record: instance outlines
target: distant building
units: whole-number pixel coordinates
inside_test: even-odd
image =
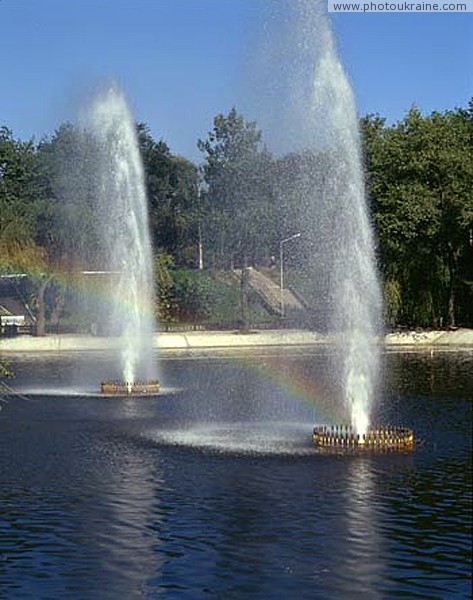
[[[35,322],[35,318],[28,304],[29,287],[30,283],[28,276],[25,274],[0,275],[0,335],[12,336],[22,332],[30,331]]]

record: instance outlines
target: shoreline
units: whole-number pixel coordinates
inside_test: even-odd
[[[168,351],[203,350],[234,348],[246,348],[280,346],[314,346],[333,345],[333,340],[329,336],[306,330],[255,330],[245,333],[238,331],[199,331],[155,333],[153,337],[153,348]],[[94,336],[87,334],[50,334],[43,337],[35,337],[27,335],[0,339],[0,354],[16,353],[69,352],[110,350],[119,347],[119,338]],[[384,337],[384,347],[389,348],[444,348],[473,350],[473,329],[459,329],[455,331],[412,331],[389,333]]]

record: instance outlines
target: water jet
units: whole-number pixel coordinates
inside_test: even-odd
[[[380,285],[376,267],[375,244],[369,215],[363,170],[363,158],[356,104],[352,87],[338,52],[326,6],[322,1],[304,0],[282,0],[279,11],[275,11],[275,26],[279,28],[268,46],[270,69],[266,60],[262,63],[268,88],[262,96],[271,98],[271,103],[265,112],[271,113],[268,133],[280,152],[290,157],[283,168],[281,201],[289,206],[287,218],[292,229],[302,232],[297,267],[305,285],[304,295],[312,300],[314,326],[328,334],[333,342],[334,350],[331,363],[331,377],[335,402],[344,408],[344,418],[360,436],[368,432],[376,403],[380,366],[380,346],[377,342],[381,334],[382,308]],[[269,118],[262,114],[263,123]]]
[[[96,212],[101,229],[102,257],[103,267],[116,275],[109,287],[108,315],[119,334],[121,381],[103,381],[101,387],[102,393],[109,395],[147,395],[157,393],[159,388],[153,356],[152,340],[154,328],[154,281],[144,174],[138,142],[135,122],[123,93],[114,84],[98,96],[87,111],[85,125],[95,142],[97,159],[94,176]]]

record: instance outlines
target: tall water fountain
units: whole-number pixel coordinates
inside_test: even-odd
[[[152,338],[154,327],[153,308],[154,290],[151,247],[149,233],[146,195],[143,170],[134,120],[123,93],[114,85],[97,97],[86,114],[85,123],[96,144],[97,156],[95,183],[95,194],[97,222],[100,228],[100,237],[102,254],[101,263],[104,269],[111,272],[109,295],[112,322],[117,326],[120,339],[120,357],[123,384],[129,393],[138,381],[156,381],[156,368],[153,361]]]
[[[327,176],[323,184],[321,197],[313,199],[322,204],[324,236],[329,234],[332,247],[327,253],[332,260],[324,266],[330,270],[328,295],[330,306],[330,329],[335,333],[338,350],[336,361],[341,367],[340,371],[344,400],[349,410],[351,425],[358,434],[363,434],[368,430],[372,408],[376,395],[376,386],[379,370],[379,346],[376,339],[381,321],[381,295],[376,271],[374,242],[368,214],[364,181],[357,112],[352,89],[336,51],[328,17],[321,16],[317,39],[314,44],[318,50],[314,74],[312,122],[325,129],[328,152]],[[310,3],[303,2],[303,16],[307,26],[307,11]]]
[[[347,420],[358,434],[364,434],[368,429],[376,395],[380,351],[375,339],[380,334],[381,312],[381,294],[376,272],[375,249],[368,213],[357,112],[352,88],[338,55],[325,2],[310,0],[281,0],[275,4],[266,29],[266,37],[255,71],[258,79],[252,82],[257,94],[252,103],[272,149],[283,155],[292,154],[281,193],[281,201],[287,204],[287,233],[301,231],[300,240],[293,252],[298,254],[298,264],[305,266],[305,275],[312,285],[312,295],[319,317],[318,325],[334,338],[336,349],[332,362],[334,385],[345,406]]]

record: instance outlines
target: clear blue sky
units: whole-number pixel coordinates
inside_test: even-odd
[[[137,120],[148,124],[154,136],[166,140],[174,152],[199,161],[196,139],[206,136],[217,113],[248,105],[245,95],[245,73],[269,9],[278,0],[0,0],[0,125],[7,125],[17,137],[38,139],[53,132],[62,121],[73,118],[78,105],[104,79],[117,79],[124,87]],[[392,121],[401,118],[414,103],[424,112],[464,106],[473,94],[473,14],[419,14],[337,14],[332,20],[341,55],[354,87],[360,114],[378,113]]]

